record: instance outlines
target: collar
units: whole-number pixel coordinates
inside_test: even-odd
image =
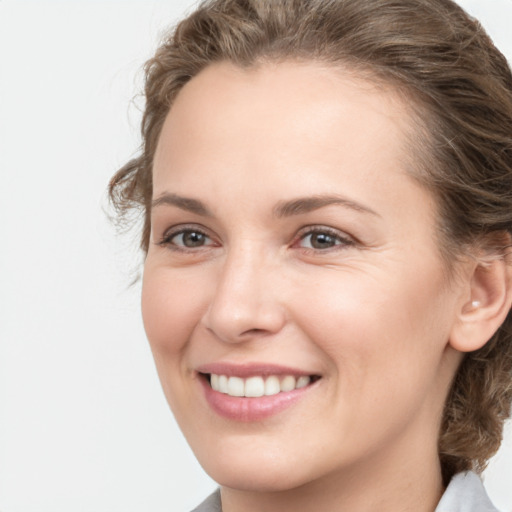
[[[476,473],[469,471],[456,474],[450,482],[437,507],[435,512],[499,512],[493,505],[488,496],[480,478]]]

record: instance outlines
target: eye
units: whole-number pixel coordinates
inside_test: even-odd
[[[326,250],[338,246],[349,246],[354,245],[354,241],[347,236],[344,236],[335,230],[323,227],[316,228],[309,228],[306,232],[302,234],[298,243],[299,247],[315,250]]]
[[[185,231],[175,235],[171,238],[170,242],[176,245],[183,246],[189,248],[201,247],[207,244],[208,238],[205,234],[197,231]]]
[[[182,229],[165,234],[159,245],[165,245],[177,250],[183,250],[199,248],[212,245],[214,243],[210,237],[200,230],[192,228],[187,229],[183,227]]]

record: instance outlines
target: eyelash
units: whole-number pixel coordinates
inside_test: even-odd
[[[173,229],[165,232],[161,240],[156,243],[160,246],[167,247],[171,250],[179,252],[195,252],[199,249],[203,249],[205,247],[209,247],[209,245],[203,246],[198,246],[197,249],[189,247],[178,245],[172,242],[172,239],[179,235],[183,235],[189,233],[195,233],[203,236],[211,240],[211,238],[206,232],[206,231],[197,226],[192,225],[190,226],[180,226]]]
[[[305,251],[311,253],[325,253],[334,250],[342,250],[355,245],[357,242],[352,238],[339,232],[338,230],[324,226],[307,226],[299,231],[291,246],[300,248]],[[216,244],[200,245],[195,248],[177,244],[172,242],[175,237],[189,233],[195,233],[203,236],[210,240],[212,240],[206,231],[197,226],[192,225],[190,226],[180,226],[165,233],[157,245],[170,248],[170,250],[178,252],[196,252],[199,250],[207,248]],[[301,247],[300,243],[308,237],[316,234],[325,235],[335,240],[336,243],[332,246],[321,249],[309,247]]]
[[[311,236],[316,234],[327,235],[332,238],[338,243],[328,248],[320,249],[301,247],[307,251],[324,253],[333,250],[342,250],[352,246],[356,245],[356,241],[349,236],[335,229],[324,226],[308,226],[300,231],[298,235],[298,241],[293,243],[295,246],[306,239],[306,237]]]

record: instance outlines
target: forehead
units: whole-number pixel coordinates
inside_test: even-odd
[[[227,149],[231,152],[238,147],[241,151],[251,142],[253,146],[260,145],[274,151],[279,147],[283,153],[300,138],[305,151],[308,147],[330,151],[334,138],[340,151],[352,149],[355,143],[363,150],[365,146],[371,146],[386,155],[395,149],[394,157],[404,158],[409,156],[408,142],[414,132],[411,110],[398,91],[386,84],[363,78],[350,69],[336,68],[312,62],[263,63],[251,68],[241,68],[229,63],[220,63],[209,66],[184,86],[173,103],[164,125],[155,157],[155,170],[168,167],[169,159],[175,163],[179,154],[184,155],[188,149],[191,156],[201,148],[209,153],[211,158]],[[325,139],[324,147],[319,147],[318,134],[329,132],[340,136]],[[350,123],[351,141],[340,127],[340,122]]]
[[[408,208],[403,196],[419,186],[408,171],[413,165],[411,146],[415,131],[409,106],[394,88],[361,77],[350,70],[324,66],[316,63],[287,62],[242,69],[229,63],[213,64],[191,80],[179,93],[164,123],[154,161],[153,198],[168,192],[200,199],[219,208],[228,204],[237,207],[249,204],[270,209],[275,203],[309,195],[342,194],[373,209]],[[268,198],[266,203],[253,201],[256,196]]]

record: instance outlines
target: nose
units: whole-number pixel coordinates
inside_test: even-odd
[[[286,318],[284,305],[279,302],[279,270],[277,265],[270,262],[262,253],[247,247],[231,251],[227,256],[219,272],[215,291],[203,319],[203,325],[220,340],[230,343],[237,343],[278,333],[285,326]]]

